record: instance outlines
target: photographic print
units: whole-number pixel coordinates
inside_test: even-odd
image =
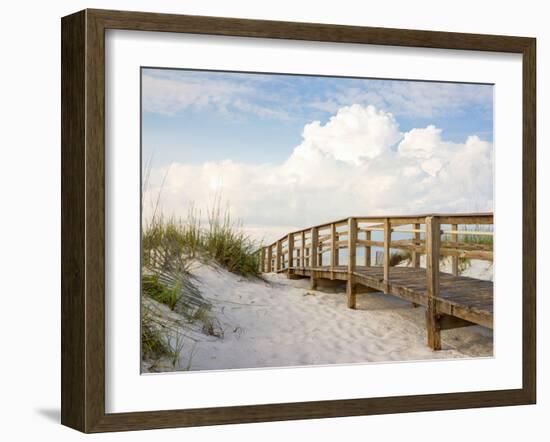
[[[493,357],[493,190],[494,186],[493,85],[406,80],[176,69],[141,68],[141,203],[141,373],[269,368]]]

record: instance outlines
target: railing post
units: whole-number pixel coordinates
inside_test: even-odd
[[[355,309],[356,307],[356,287],[354,274],[356,265],[356,260],[357,220],[354,218],[348,218],[348,239],[347,243],[348,253],[348,261],[347,284],[347,304],[348,308]]]
[[[331,260],[330,264],[331,274],[331,280],[335,279],[334,278],[334,271],[337,264],[337,258],[336,256],[338,252],[338,250],[336,246],[336,228],[335,224],[331,224],[330,226],[331,230]]]
[[[372,263],[372,256],[371,247],[372,246],[369,245],[365,246],[365,265],[366,267],[370,267]],[[365,232],[366,234],[366,238],[364,238],[368,241],[371,241],[371,232],[370,230]]]
[[[317,288],[317,284],[316,273],[313,269],[317,267],[317,263],[319,250],[318,251],[319,246],[318,241],[318,228],[314,226],[311,230],[311,241],[310,264],[310,269],[311,267],[310,276],[310,287],[313,291]]]
[[[426,217],[426,265],[427,287],[427,304],[426,313],[427,335],[428,346],[434,350],[441,350],[440,324],[439,317],[436,310],[436,301],[439,294],[439,253],[441,232],[438,218],[433,216]]]
[[[319,246],[317,250],[316,249],[317,259],[317,265],[320,267],[324,266],[323,265],[323,246],[319,241]]]
[[[281,257],[282,253],[281,246],[281,241],[279,240],[277,240],[276,245],[276,258],[275,260],[276,272],[279,272],[281,269]]]
[[[301,261],[300,266],[301,268],[305,268],[305,254],[306,250],[305,243],[305,231],[302,231],[301,234]]]
[[[384,223],[384,259],[383,263],[384,285],[384,293],[389,294],[390,269],[390,257],[391,235],[391,226],[389,218],[385,218]]]
[[[265,247],[262,247],[260,253],[260,273],[264,273],[265,271],[265,258],[266,252]]]
[[[454,276],[458,276],[459,274],[458,260],[458,256],[451,256],[452,273]],[[451,241],[456,243],[458,240],[458,234],[454,233],[452,233],[450,239]],[[458,225],[456,224],[452,224],[451,226],[451,230],[456,231],[458,230]]]
[[[272,266],[273,254],[273,247],[271,244],[268,248],[268,258],[267,262],[268,266],[268,273],[271,273],[273,270]]]
[[[414,230],[415,230],[414,235],[414,242],[415,248],[420,243],[421,235],[419,231],[420,229],[420,223],[416,223],[412,225]],[[412,264],[413,268],[419,268],[420,266],[420,253],[413,251],[411,255]],[[413,302],[411,307],[416,308],[420,305]]]
[[[291,276],[293,264],[294,243],[294,235],[292,234],[288,234],[287,240],[288,244],[287,249],[288,247],[288,264],[287,277],[290,278]]]
[[[420,255],[417,251],[413,251],[411,255],[412,261],[412,266],[417,269],[420,265]],[[414,232],[415,246],[417,245],[416,242],[417,241],[421,239],[419,230],[420,230],[420,223],[419,225],[418,223],[413,225],[414,230],[416,230],[416,232]]]

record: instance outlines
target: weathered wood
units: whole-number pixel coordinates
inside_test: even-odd
[[[391,228],[390,221],[387,217],[384,222],[384,260],[383,264],[385,289],[384,290],[385,293],[389,293],[388,285],[390,281],[390,258],[391,236]]]
[[[456,276],[458,276],[459,272],[459,268],[458,264],[459,258],[456,256],[452,256],[451,259],[451,273]],[[458,226],[457,224],[453,224],[452,223],[451,228],[453,232],[450,237],[451,241],[456,243],[458,240],[458,234],[456,233],[458,230]]]
[[[260,253],[260,272],[262,272],[262,273],[266,271],[265,263],[266,257],[266,248],[264,247],[262,247]]]
[[[358,232],[366,232],[375,229],[383,230],[383,223],[379,224],[373,224],[366,226],[359,226],[358,224]],[[360,220],[356,218],[359,225]]]
[[[347,303],[347,307],[351,309],[355,309],[356,307],[356,286],[353,275],[349,275],[347,279],[346,288]]]
[[[441,339],[439,322],[439,318],[436,309],[436,299],[439,294],[439,253],[440,231],[439,218],[430,216],[426,218],[426,260],[427,296],[426,318],[428,346],[434,350],[439,350],[441,347]]]
[[[459,258],[483,260],[488,261],[493,261],[493,252],[484,250],[475,250],[476,247],[471,245],[465,246],[465,247],[471,250],[465,250],[461,248],[453,248],[446,246],[450,244],[450,242],[442,242],[439,251],[440,256],[455,256]],[[424,246],[412,244],[409,240],[399,240],[397,241],[392,241],[392,247],[397,249],[406,250],[419,253],[425,253],[425,248]],[[445,247],[442,245],[445,244]]]
[[[335,267],[337,266],[337,253],[336,240],[337,236],[336,231],[336,225],[332,223],[330,227],[331,231],[331,261],[330,259],[331,272],[333,272]]]
[[[281,261],[282,251],[281,242],[279,239],[276,244],[276,265],[275,263],[276,270],[277,272],[281,270]]]
[[[305,253],[306,249],[305,242],[305,231],[302,231],[301,236],[301,261],[300,265],[301,267],[305,267]]]
[[[467,251],[480,252],[492,252],[493,248],[492,244],[476,243],[455,242],[442,240],[440,243],[440,255],[443,248],[453,250],[462,251],[469,252]],[[414,239],[392,240],[392,248],[412,247],[417,246],[420,246],[416,248],[423,248],[425,245],[425,240],[421,239]]]
[[[419,228],[418,229],[414,228],[410,229],[406,229],[392,228],[393,232],[410,233],[425,233],[425,231]]]
[[[429,299],[426,309],[427,340],[427,344],[432,350],[436,351],[441,349],[441,338],[440,317],[436,311],[436,299]]]
[[[310,266],[314,268],[318,265],[318,260],[319,256],[318,251],[318,239],[319,237],[318,232],[318,228],[314,227],[311,230],[311,247]],[[312,271],[310,275],[310,288],[314,291],[317,287],[317,281],[315,272]]]
[[[366,240],[362,240],[358,239],[356,243],[358,244],[356,245],[371,246],[378,247],[382,247],[384,246],[384,242],[382,241]],[[368,236],[370,237],[370,232],[367,232]]]
[[[348,218],[345,224],[341,221],[321,227],[330,234],[320,235],[320,227],[311,228],[308,233],[304,230],[286,235],[286,250],[281,240],[263,249],[263,254],[267,254],[262,268],[269,267],[269,271],[280,268],[276,256],[274,267],[273,248],[278,245],[281,251],[287,250],[286,269],[289,278],[310,277],[310,287],[315,288],[318,280],[324,278],[333,280],[346,281],[347,306],[354,308],[356,304],[356,295],[360,290],[379,291],[394,295],[411,302],[413,306],[424,305],[426,309],[427,344],[435,350],[441,348],[441,330],[476,324],[493,328],[493,303],[492,282],[473,279],[439,272],[439,256],[470,257],[476,259],[492,259],[492,244],[459,243],[454,235],[450,241],[441,241],[441,219],[436,215],[429,215],[421,221],[427,225],[425,230],[420,229],[421,222],[415,222],[413,228],[406,230],[414,233],[413,239],[391,241],[391,231],[403,231],[407,229],[392,229],[397,225],[408,223],[415,218],[402,217],[384,219],[384,241],[372,241],[371,231],[378,229],[359,227],[357,218]],[[389,261],[391,248],[413,251],[413,267],[392,267],[390,279]],[[372,267],[372,246],[382,247],[381,267]],[[339,266],[338,253],[339,248],[348,249],[348,263],[344,266]],[[356,247],[365,247],[365,265],[357,266]],[[328,266],[323,266],[322,251],[331,252],[331,258]],[[419,269],[419,254],[426,254],[426,269]],[[473,215],[461,215],[459,219],[479,220]],[[311,243],[307,254],[306,234],[311,234]],[[450,232],[458,232],[458,222],[452,225]],[[358,239],[359,232],[365,232],[365,239]],[[299,246],[294,245],[297,234],[300,242]],[[421,232],[425,232],[426,239],[421,238]],[[339,239],[348,236],[345,240]]]
[[[289,234],[287,238],[288,256],[288,267],[287,276],[289,279],[292,273],[292,269],[294,266],[294,260],[293,256],[294,252],[294,234]]]
[[[371,237],[371,232],[367,230],[366,235],[366,240],[367,244],[365,244],[365,266],[371,266],[372,264],[372,256],[371,258],[372,252],[370,243]]]
[[[460,224],[464,225],[481,224],[493,224],[493,214],[487,214],[485,215],[457,215],[439,216],[440,224]]]
[[[356,307],[356,290],[354,278],[354,274],[356,266],[356,251],[357,229],[357,220],[353,218],[349,218],[348,221],[347,247],[348,251],[348,263],[347,267],[348,271],[347,290],[347,304],[348,308],[355,309]]]
[[[413,250],[411,256],[412,262],[412,266],[416,268],[420,267],[420,253],[415,250]],[[415,241],[420,241],[421,237],[420,224],[416,223],[414,225],[414,237]]]
[[[456,317],[448,315],[441,315],[439,325],[440,330],[447,330],[459,328],[476,325],[475,323]]]
[[[348,223],[347,245],[348,253],[348,272],[351,276],[355,270],[356,264],[356,252],[357,230],[357,221],[353,218],[349,218]]]
[[[450,315],[492,329],[493,325],[492,316],[492,306],[493,302],[492,289],[492,282],[479,280],[462,276],[456,277],[452,275],[441,273],[440,278],[441,289],[439,298],[435,302],[436,311],[440,315]],[[427,306],[427,286],[425,269],[406,267],[393,267],[391,282],[389,286],[391,294],[416,304]],[[359,293],[359,286],[368,287],[377,291],[384,291],[383,272],[382,267],[369,267],[359,266],[354,273],[354,281],[356,285],[356,293]],[[347,281],[348,275],[347,266],[338,266],[334,272],[334,280]],[[317,266],[314,271],[318,278],[331,278],[330,267],[321,267]],[[310,276],[311,272],[308,268],[299,273],[304,276]]]
[[[268,265],[268,271],[270,274],[273,270],[272,266],[273,254],[273,247],[271,244],[268,249],[268,261],[267,259]]]
[[[464,250],[445,247],[441,247],[440,250],[440,256],[455,256],[459,258],[472,259],[482,260],[489,261],[493,261],[493,251],[470,251]]]
[[[492,236],[495,234],[491,231],[486,231],[464,230],[458,230],[458,227],[454,227],[450,230],[443,231],[444,234],[456,235],[460,234],[461,235],[482,236]]]

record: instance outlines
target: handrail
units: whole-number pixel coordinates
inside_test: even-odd
[[[405,225],[418,223],[423,224],[427,216],[434,216],[440,219],[440,224],[452,224],[455,222],[446,222],[452,219],[456,220],[456,224],[461,224],[465,225],[472,224],[493,224],[493,212],[484,212],[482,213],[460,213],[456,214],[438,213],[429,214],[374,216],[353,216],[319,224],[309,227],[290,232],[277,240],[282,241],[288,238],[286,236],[310,231],[314,227],[320,230],[325,229],[329,229],[333,224],[346,225],[348,218],[354,218],[360,223],[374,222],[383,223],[386,218],[390,220],[392,224],[401,225]],[[272,245],[276,243],[275,240]]]
[[[315,289],[318,277],[327,277],[327,269],[331,280],[345,272],[347,284],[346,289],[348,308],[355,308],[356,299],[357,263],[357,246],[365,247],[365,266],[370,267],[372,263],[372,247],[383,247],[383,282],[376,287],[389,294],[396,290],[392,285],[390,276],[391,260],[391,249],[410,250],[413,268],[420,267],[419,254],[426,254],[426,314],[429,346],[434,350],[441,349],[439,315],[437,308],[437,301],[439,294],[440,256],[451,256],[453,275],[458,276],[459,272],[458,263],[459,258],[467,258],[489,260],[493,259],[492,243],[471,243],[459,242],[460,236],[468,235],[477,236],[493,236],[495,232],[489,231],[459,230],[459,225],[487,225],[493,223],[493,214],[429,214],[424,216],[412,215],[393,217],[351,217],[291,232],[273,243],[260,248],[260,268],[262,272],[286,271],[289,278],[297,271],[310,276],[311,287]],[[343,268],[339,264],[339,249],[348,249],[347,267]],[[400,239],[392,242],[392,233],[409,233],[415,235],[409,241]],[[383,231],[383,241],[372,241],[372,232]],[[327,267],[323,262],[323,253],[330,251],[330,261]],[[373,226],[361,227],[361,223],[377,223]],[[442,235],[450,235],[450,241],[442,241]],[[441,225],[451,225],[450,229],[442,230]],[[393,228],[412,224],[412,228]],[[330,232],[322,235],[318,232],[327,230]],[[359,234],[364,234],[365,238],[359,238]],[[337,230],[345,225],[345,230]]]
[[[441,235],[450,235],[451,243],[443,243],[438,254],[452,257],[452,266],[453,274],[458,274],[458,258],[492,260],[492,250],[468,247],[458,241],[460,236],[494,236],[494,231],[486,231],[459,229],[458,225],[489,225],[493,223],[493,213],[462,213],[458,214],[401,215],[384,217],[374,216],[349,217],[291,232],[259,250],[262,271],[279,271],[296,267],[305,267],[322,266],[322,254],[330,251],[330,266],[332,273],[339,264],[339,249],[352,250],[358,246],[365,247],[365,264],[370,265],[372,260],[371,247],[383,247],[385,275],[389,272],[390,249],[410,250],[413,267],[419,267],[419,254],[427,253],[421,235],[426,236],[428,218],[436,218],[440,225],[450,225],[451,229],[439,231]],[[404,240],[400,240],[392,247],[391,233],[414,233],[414,238],[408,243]],[[383,231],[384,241],[372,241],[371,232]],[[350,222],[354,224],[354,242],[349,241]],[[316,244],[312,247],[311,240],[315,231]],[[377,223],[365,227],[364,223]],[[414,228],[402,228],[410,224]],[[327,232],[329,232],[320,236],[319,231]],[[360,234],[364,235],[364,239],[359,237]]]

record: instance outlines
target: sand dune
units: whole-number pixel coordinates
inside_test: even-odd
[[[204,296],[212,302],[212,312],[223,331],[223,339],[205,335],[194,344],[190,341],[185,345],[175,366],[165,361],[155,368],[161,371],[177,370],[186,367],[192,370],[211,370],[378,362],[385,361],[404,361],[443,358],[485,357],[492,356],[492,331],[476,326],[442,332],[443,350],[432,352],[426,345],[424,308],[412,308],[410,303],[378,293],[361,294],[357,295],[357,310],[347,309],[343,287],[309,289],[309,280],[289,280],[283,275],[268,274],[265,281],[240,277],[215,266],[196,263],[192,271]],[[174,319],[174,313],[159,303],[158,312]],[[171,342],[177,341],[173,336]]]

